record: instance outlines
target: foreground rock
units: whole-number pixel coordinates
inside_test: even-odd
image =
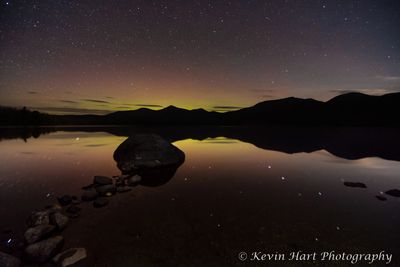
[[[111,195],[116,193],[116,187],[114,185],[110,184],[111,185],[105,185],[99,186],[95,188],[97,192],[100,196],[105,196],[111,194]]]
[[[109,185],[113,183],[113,180],[111,178],[104,176],[94,176],[94,180],[93,183],[97,185]]]
[[[59,266],[65,267],[76,263],[81,260],[86,258],[87,256],[86,249],[84,248],[71,248],[57,255],[53,258],[54,263],[56,263],[58,267]]]
[[[73,197],[68,195],[64,195],[62,196],[57,198],[59,202],[62,206],[66,206],[72,203],[73,199]]]
[[[69,221],[68,217],[64,215],[59,212],[55,212],[50,215],[50,223],[55,226],[56,226],[58,230],[63,230],[67,225]]]
[[[97,191],[93,188],[92,188],[85,190],[81,198],[84,201],[91,201],[95,200],[98,196],[98,195]]]
[[[128,185],[133,186],[138,185],[142,179],[141,176],[137,175],[135,175],[131,177],[127,180]]]
[[[4,253],[0,251],[0,266],[3,267],[19,267],[21,263],[19,259],[11,255]]]
[[[31,214],[31,215],[28,219],[27,223],[29,227],[34,227],[40,225],[46,225],[50,223],[49,218],[49,211],[39,211]]]
[[[25,248],[24,255],[27,261],[41,263],[45,262],[49,260],[60,251],[63,245],[64,239],[62,236],[55,236],[48,239],[30,245]]]
[[[52,225],[47,225],[49,224],[45,225],[40,225],[27,229],[26,233],[25,231],[24,237],[27,243],[30,244],[34,243],[45,238],[49,236],[55,231],[56,227]]]
[[[128,186],[119,186],[121,187],[117,187],[117,192],[119,193],[123,193],[128,192],[132,190],[132,187]]]
[[[114,153],[114,159],[117,163],[118,168],[125,174],[128,173],[132,173],[140,169],[164,167],[178,165],[184,162],[185,156],[183,152],[173,145],[159,136],[154,134],[137,134],[131,136],[127,139],[118,147]]]

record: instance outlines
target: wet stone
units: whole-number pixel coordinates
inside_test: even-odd
[[[388,196],[389,195],[395,197],[400,197],[400,190],[398,189],[392,189],[385,192]]]
[[[11,255],[4,253],[0,251],[0,266],[3,267],[19,267],[21,263],[21,261],[17,258]]]
[[[119,186],[121,187],[117,187],[117,192],[119,193],[123,193],[128,192],[132,190],[132,187],[128,186]]]
[[[72,200],[73,200],[71,196],[67,195],[63,195],[63,196],[57,198],[59,202],[62,206],[66,206],[70,204],[71,204]]]
[[[67,213],[76,214],[80,212],[81,210],[81,208],[75,205],[70,205],[66,210]]]
[[[58,254],[53,258],[53,262],[60,266],[64,267],[72,265],[86,258],[87,257],[87,253],[85,248],[73,248],[66,250]]]
[[[386,197],[378,195],[374,196],[379,200],[381,201],[385,201],[388,199]]]
[[[128,183],[129,186],[134,186],[139,184],[142,179],[141,176],[137,175],[135,175],[129,178],[127,183]]]
[[[28,227],[34,227],[40,225],[45,225],[49,224],[49,211],[37,211],[39,212],[35,212],[28,218],[27,223]]]
[[[96,187],[96,190],[99,195],[104,196],[108,193],[115,194],[116,190],[116,187],[115,186],[111,184],[112,185],[104,185]]]
[[[64,215],[59,212],[55,212],[50,215],[50,223],[55,226],[56,226],[58,230],[63,230],[67,225],[69,220],[67,216]]]
[[[94,176],[94,184],[101,185],[109,185],[113,183],[113,182],[112,178],[111,178],[104,176]]]
[[[97,191],[93,188],[85,190],[81,198],[84,201],[90,201],[95,200],[98,196],[98,195]]]
[[[24,251],[24,257],[27,261],[32,262],[42,263],[47,261],[49,260],[60,251],[63,245],[64,239],[62,236],[55,236],[45,240],[32,244],[26,247]]]
[[[344,185],[348,187],[359,188],[367,188],[367,187],[364,183],[358,182],[344,182]]]
[[[56,228],[55,226],[51,225],[47,224],[49,225],[40,225],[33,227],[27,229],[24,235],[24,237],[27,243],[30,244],[34,243],[45,238],[49,236],[53,233]]]

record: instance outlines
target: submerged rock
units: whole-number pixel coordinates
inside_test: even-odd
[[[123,193],[128,192],[132,190],[132,187],[128,186],[119,186],[121,187],[117,187],[117,192],[119,193]]]
[[[388,196],[389,195],[395,197],[400,197],[400,190],[398,189],[392,189],[385,192]]]
[[[55,226],[56,226],[58,230],[63,230],[67,225],[69,221],[69,218],[66,216],[59,212],[55,212],[50,215],[50,223]]]
[[[27,243],[30,244],[34,243],[45,238],[49,236],[53,233],[56,228],[54,225],[40,225],[27,229],[24,235],[24,237]]]
[[[348,187],[361,188],[367,188],[367,187],[364,183],[358,182],[344,182],[344,185]]]
[[[94,188],[90,188],[90,189],[85,190],[81,198],[84,201],[90,201],[94,200],[98,197],[98,193],[97,192]]]
[[[32,213],[30,217],[28,218],[27,223],[28,227],[34,227],[40,225],[47,225],[50,223],[49,218],[49,211],[47,210],[45,211],[40,211]]]
[[[72,196],[67,195],[63,195],[63,196],[57,198],[59,202],[62,206],[66,206],[70,204],[71,204],[72,200],[73,200]]]
[[[94,176],[94,184],[101,185],[109,185],[113,183],[113,180],[111,178],[104,176]]]
[[[109,185],[105,185],[99,186],[95,188],[98,194],[102,196],[104,196],[108,194],[108,193],[113,194],[115,194],[116,190],[116,186],[115,186],[111,184]]]
[[[21,261],[17,258],[11,255],[4,253],[0,251],[0,266],[3,267],[19,267],[21,263]]]
[[[185,160],[185,155],[183,152],[173,145],[159,136],[154,134],[136,134],[131,136],[127,139],[118,147],[114,153],[114,159],[117,163],[118,168],[125,174],[134,172],[141,169],[165,167],[167,166],[180,165]]]
[[[64,267],[69,266],[76,263],[81,260],[86,258],[87,256],[86,249],[84,248],[71,248],[60,253],[53,258],[54,263],[55,263],[59,266]]]
[[[374,196],[379,200],[381,201],[385,201],[388,199],[386,197],[378,195]]]
[[[142,179],[142,177],[138,175],[133,175],[135,176],[130,177],[127,182],[129,184],[127,185],[133,186],[138,185]]]
[[[69,206],[66,210],[67,213],[72,214],[78,214],[81,210],[81,208],[73,204]]]
[[[55,236],[50,238],[30,245],[26,247],[24,252],[24,256],[28,261],[42,263],[47,261],[60,251],[63,245],[64,239],[62,236]]]
[[[103,197],[101,197],[97,198],[93,203],[93,206],[96,208],[104,207],[104,206],[108,205],[109,201],[108,199]]]

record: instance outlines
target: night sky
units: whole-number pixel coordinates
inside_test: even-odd
[[[325,100],[344,92],[357,91],[372,94],[381,94],[400,91],[400,0],[354,1],[171,1],[113,1],[107,0],[85,1],[68,1],[50,0],[44,1],[0,0],[0,106],[26,106],[37,110],[60,114],[80,114],[85,113],[102,114],[117,110],[136,109],[142,107],[157,109],[170,105],[186,108],[204,108],[208,110],[224,111],[252,105],[265,100],[292,96]]]

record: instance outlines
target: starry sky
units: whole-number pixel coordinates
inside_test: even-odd
[[[0,106],[26,107],[54,114],[103,114],[118,110],[136,109],[142,107],[157,109],[171,105],[190,109],[203,107],[207,110],[226,111],[252,105],[262,101],[292,96],[325,100],[342,93],[356,91],[371,94],[381,94],[400,91],[400,0],[331,1],[327,0],[232,1],[174,0],[163,1],[107,0],[30,0],[0,0]]]

